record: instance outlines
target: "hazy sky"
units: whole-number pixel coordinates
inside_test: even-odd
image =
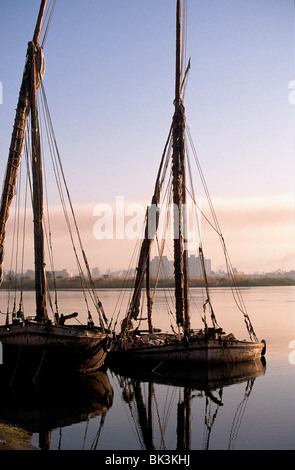
[[[294,0],[188,0],[187,41],[187,58],[191,56],[191,68],[185,98],[187,121],[231,256],[233,265],[245,272],[294,269],[294,112],[289,85],[295,79],[294,64]],[[175,0],[58,0],[44,50],[46,65],[44,84],[65,172],[77,213],[91,266],[99,266],[102,272],[109,267],[113,270],[128,267],[135,240],[96,240],[92,231],[95,223],[94,208],[99,204],[115,205],[116,197],[124,198],[125,204],[145,204],[150,202],[159,163],[173,114],[175,42]],[[32,38],[40,3],[36,0],[0,0],[0,81],[2,85],[0,112],[0,179],[4,175],[14,115],[25,59],[27,44]],[[67,245],[59,230],[58,269],[71,267],[66,259]],[[216,269],[223,264],[210,244],[204,255],[212,260],[212,267]],[[56,212],[55,222],[60,218]]]

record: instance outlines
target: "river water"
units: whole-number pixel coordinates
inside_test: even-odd
[[[205,380],[197,372],[190,383],[180,376],[180,370],[173,378],[162,375],[126,377],[105,368],[93,377],[89,383],[50,383],[43,389],[13,391],[11,410],[8,405],[0,404],[0,420],[23,427],[31,433],[31,443],[38,448],[47,447],[51,450],[91,450],[117,451],[160,450],[164,451],[183,450],[295,450],[295,372],[294,287],[252,287],[241,289],[247,310],[259,339],[265,339],[267,344],[266,363],[244,366],[238,370],[228,369]],[[234,313],[230,288],[217,288],[212,290],[212,299],[218,321],[227,333],[232,332],[242,339],[247,338],[241,312]],[[129,296],[122,299],[118,290],[100,290],[99,295],[107,316],[111,317],[114,311],[120,311],[118,326]],[[61,305],[64,301],[63,313],[71,313],[85,307],[81,291],[64,291],[59,294]],[[169,330],[165,308],[167,292],[162,290],[154,305],[154,312],[158,312],[154,324],[164,330]],[[33,309],[34,293],[24,292],[24,306]],[[193,298],[191,302],[192,310],[196,310],[195,301],[200,300],[201,290],[192,288]],[[2,291],[0,295],[0,310],[4,312],[7,293]],[[201,327],[197,313],[194,327]],[[0,315],[0,322],[4,322],[4,315]]]

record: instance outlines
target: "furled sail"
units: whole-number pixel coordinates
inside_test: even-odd
[[[31,42],[28,45],[27,55],[23,78],[20,90],[11,140],[3,189],[0,210],[0,283],[2,282],[3,276],[4,247],[6,232],[6,227],[9,214],[9,210],[15,194],[15,190],[22,153],[24,145],[25,134],[28,116],[30,111],[30,93],[31,71],[33,54],[37,54],[37,63],[40,68],[39,79],[39,85],[44,71],[44,61],[41,47]]]
[[[37,87],[40,86],[45,70],[44,59],[41,46],[38,44],[40,34],[43,15],[46,4],[46,0],[42,0],[39,15],[34,34],[33,41],[29,42],[27,51],[26,62],[23,75],[16,112],[8,158],[5,178],[3,187],[0,211],[0,284],[2,283],[3,277],[4,247],[7,222],[11,205],[14,197],[20,163],[23,149],[28,116],[30,111],[30,94],[32,78],[32,64],[34,59],[36,66]]]
[[[141,291],[142,289],[144,277],[148,268],[148,262],[151,245],[158,227],[159,219],[159,211],[158,213],[161,190],[166,171],[165,160],[167,157],[167,148],[171,139],[172,127],[171,128],[163,152],[161,162],[156,181],[154,192],[151,203],[146,212],[146,221],[144,239],[141,248],[138,265],[133,295],[129,310],[129,317],[133,319],[137,319],[139,312]]]

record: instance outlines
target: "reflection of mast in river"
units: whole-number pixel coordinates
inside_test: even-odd
[[[213,369],[213,374],[209,380],[210,373],[207,374],[207,380],[197,380],[166,377],[162,375],[137,378],[125,377],[117,374],[116,376],[122,390],[122,396],[124,401],[128,406],[134,425],[134,429],[142,450],[167,450],[166,444],[168,424],[168,418],[173,418],[173,400],[177,392],[179,396],[177,402],[175,420],[176,418],[176,451],[187,451],[196,446],[192,441],[192,428],[191,424],[193,405],[193,401],[197,398],[205,398],[204,421],[204,431],[202,448],[208,450],[213,429],[220,407],[224,407],[223,396],[224,387],[245,382],[245,390],[242,398],[238,404],[234,414],[229,433],[228,449],[233,449],[235,445],[247,403],[253,388],[256,377],[264,374],[265,364],[259,361],[254,368],[252,363],[244,364],[242,368],[236,366],[232,368],[227,367],[222,378],[222,369]],[[162,408],[161,403],[157,398],[155,385],[166,386],[167,395]],[[157,428],[158,427],[160,443],[156,446],[155,441]],[[173,436],[169,435],[169,442]]]

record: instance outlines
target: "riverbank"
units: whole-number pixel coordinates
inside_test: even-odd
[[[38,450],[33,446],[31,444],[31,434],[23,429],[15,426],[9,425],[0,422],[0,450]]]
[[[279,286],[295,286],[295,280],[290,277],[256,277],[244,275],[237,275],[235,278],[235,285],[239,287]],[[104,277],[100,278],[96,278],[93,280],[95,288],[100,289],[113,289],[132,288],[134,284],[134,278],[129,278]],[[5,280],[2,282],[1,289],[14,289],[16,284],[15,288],[30,291],[35,289],[34,279],[24,278],[21,281],[17,279],[16,283],[14,279],[10,280]],[[55,282],[57,290],[76,289],[81,288],[81,281],[79,277],[71,277],[67,278],[57,278]],[[208,277],[209,287],[231,287],[231,282],[229,278],[225,276],[226,277]],[[174,285],[174,279],[158,279],[158,288],[172,288]],[[204,283],[203,278],[193,278],[189,280],[189,287],[203,287]],[[49,288],[54,288],[54,280],[49,278],[48,281]],[[153,288],[155,284],[155,279],[151,278],[150,286]]]

